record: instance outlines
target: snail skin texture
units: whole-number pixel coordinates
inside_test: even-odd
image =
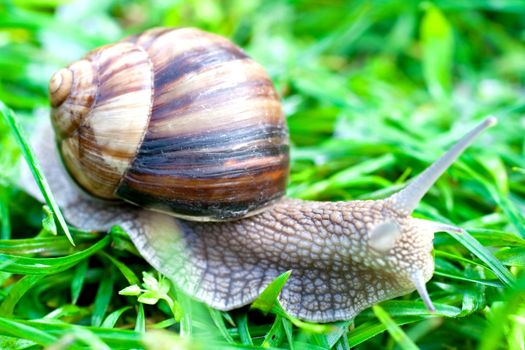
[[[385,199],[341,202],[315,202],[283,197],[288,167],[288,136],[276,93],[263,69],[226,39],[194,29],[155,29],[96,50],[54,75],[50,83],[53,121],[43,120],[33,134],[33,147],[57,201],[70,225],[87,230],[106,230],[117,224],[127,231],[139,251],[152,266],[168,277],[183,291],[217,309],[230,310],[251,303],[270,282],[285,271],[292,272],[278,299],[289,314],[308,321],[327,322],[352,318],[362,310],[378,302],[417,291],[429,309],[434,310],[424,284],[433,274],[432,242],[435,231],[461,231],[456,227],[410,217],[421,199],[437,179],[482,131],[497,121],[490,116],[462,138],[445,154],[399,192]],[[38,199],[44,200],[26,168],[21,179],[23,187]],[[160,186],[162,198],[158,201],[152,195]],[[134,184],[128,180],[134,176],[142,179]],[[224,179],[217,171],[225,167]],[[185,187],[202,184],[204,189]],[[138,91],[140,98],[129,96]],[[182,207],[187,199],[190,208]],[[144,205],[147,209],[129,203]]]

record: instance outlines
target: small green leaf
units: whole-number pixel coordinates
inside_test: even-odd
[[[145,288],[149,290],[158,290],[159,288],[159,283],[155,277],[150,273],[146,272],[143,272],[143,283]]]
[[[142,290],[139,285],[134,284],[123,289],[118,292],[120,295],[131,296],[138,296],[142,291]]]
[[[423,302],[408,300],[388,300],[381,303],[381,307],[390,315],[395,318],[403,316],[436,316],[455,317],[460,314],[461,310],[457,307],[450,305],[433,302],[436,309],[436,312],[429,312]]]
[[[160,281],[159,289],[159,293],[163,294],[167,294],[170,290],[171,286],[171,284],[169,280],[165,278],[162,278]]]
[[[159,300],[159,296],[157,292],[153,291],[147,291],[140,295],[138,299],[139,302],[145,304],[152,305],[156,304]]]
[[[252,303],[251,308],[257,309],[261,310],[265,314],[271,311],[279,294],[286,283],[292,272],[291,270],[281,274],[272,281],[263,291],[256,300]]]

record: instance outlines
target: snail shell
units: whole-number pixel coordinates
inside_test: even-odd
[[[58,148],[65,168],[80,187],[91,195],[106,200],[121,199],[144,207],[195,220],[223,220],[250,215],[271,204],[284,195],[289,167],[289,145],[288,134],[278,95],[271,81],[263,68],[227,39],[192,28],[176,29],[158,28],[91,51],[86,57],[55,73],[49,85],[53,124]]]

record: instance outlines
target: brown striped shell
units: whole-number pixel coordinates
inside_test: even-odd
[[[278,95],[263,68],[227,39],[192,28],[174,29],[158,28],[91,51],[86,57],[55,73],[49,85],[53,124],[59,151],[66,169],[78,185],[93,196],[108,200],[121,199],[148,208],[195,220],[225,220],[249,215],[269,205],[284,195],[289,167],[288,134]]]

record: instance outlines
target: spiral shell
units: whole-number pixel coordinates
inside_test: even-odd
[[[227,39],[192,28],[174,29],[158,28],[94,50],[84,58],[57,72],[50,81],[49,88],[52,111],[51,115],[59,151],[66,169],[78,185],[93,196],[108,200],[121,199],[148,208],[195,220],[225,220],[249,215],[272,203],[284,194],[289,167],[288,134],[278,95],[263,68]]]

